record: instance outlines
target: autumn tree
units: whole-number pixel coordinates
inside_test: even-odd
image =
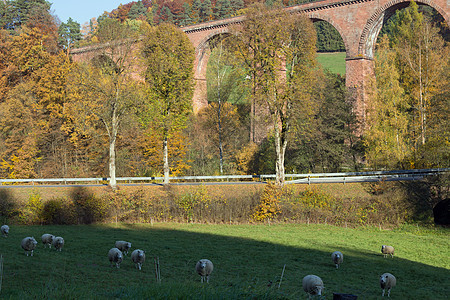
[[[377,167],[400,167],[404,160],[410,153],[410,145],[408,129],[408,111],[410,106],[405,96],[404,91],[400,84],[400,73],[395,63],[396,59],[396,52],[389,47],[389,40],[387,36],[384,36],[378,45],[375,63],[375,68],[376,80],[373,78],[371,91],[367,107],[367,124],[369,125],[365,133],[364,141],[366,149],[366,157],[370,165]]]
[[[207,127],[214,132],[213,139],[216,142],[219,155],[219,168],[220,174],[223,174],[224,162],[224,143],[227,143],[233,133],[238,132],[239,122],[239,118],[237,112],[237,107],[232,106],[240,102],[245,94],[241,83],[244,77],[242,68],[237,67],[232,63],[236,60],[228,50],[223,45],[222,36],[214,42],[210,42],[210,44],[215,44],[212,53],[208,62],[207,75],[207,89],[208,93],[207,98],[210,103],[206,111],[208,118]]]
[[[169,181],[170,166],[169,161],[169,142],[174,134],[181,131],[185,126],[192,109],[191,103],[194,85],[193,75],[194,50],[187,36],[173,25],[164,23],[154,28],[150,29],[144,38],[142,51],[144,59],[145,69],[144,76],[148,89],[147,97],[145,107],[142,112],[142,119],[143,123],[153,128],[162,137],[163,145],[163,161],[164,183],[168,185]]]
[[[70,86],[70,101],[67,106],[66,111],[74,127],[74,133],[95,136],[97,128],[102,128],[108,137],[109,151],[109,166],[110,186],[116,189],[116,143],[118,134],[124,119],[136,105],[138,99],[139,83],[134,80],[132,75],[134,70],[132,66],[133,48],[136,34],[128,27],[113,19],[106,19],[100,23],[97,35],[99,40],[105,47],[101,49],[101,54],[92,60],[89,65],[81,65],[72,72],[72,82]]]
[[[379,39],[378,64],[383,67],[376,67],[377,75],[374,95],[369,106],[370,129],[366,136],[367,156],[374,164],[389,167],[397,166],[408,167],[425,167],[447,165],[444,159],[445,155],[429,155],[448,152],[441,146],[449,144],[442,132],[446,132],[445,118],[445,109],[447,102],[442,92],[448,84],[448,58],[450,49],[439,32],[439,28],[434,26],[433,21],[421,13],[416,3],[412,2],[410,6],[396,13],[383,31],[387,33],[389,38],[389,48],[386,41]]]
[[[254,95],[259,103],[267,108],[270,121],[273,127],[276,157],[276,185],[283,185],[285,173],[285,153],[291,131],[301,130],[311,117],[314,106],[315,86],[314,80],[317,70],[315,66],[315,51],[316,35],[311,21],[304,16],[292,15],[280,9],[270,10],[262,4],[257,4],[249,9],[245,22],[237,29],[235,46],[238,53],[244,61],[248,73],[254,84]]]
[[[39,101],[35,93],[36,83],[34,79],[35,72],[41,69],[48,63],[50,56],[43,44],[43,35],[39,28],[29,28],[24,25],[19,35],[10,35],[5,31],[1,31],[2,43],[0,49],[0,56],[3,60],[1,64],[0,81],[0,142],[0,156],[2,160],[2,167],[4,175],[10,177],[35,177],[37,165],[39,158],[39,141],[45,121]]]
[[[397,51],[398,66],[402,76],[401,81],[406,95],[409,99],[412,110],[412,115],[411,130],[414,134],[415,147],[416,151],[420,146],[425,144],[429,136],[428,131],[428,123],[430,111],[430,103],[431,99],[439,90],[442,83],[441,79],[448,54],[448,49],[445,45],[443,38],[438,34],[439,30],[432,25],[431,21],[424,17],[418,10],[418,5],[413,1],[408,8],[397,12],[396,20],[390,24],[390,38],[392,47]]]

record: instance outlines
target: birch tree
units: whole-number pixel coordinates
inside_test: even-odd
[[[364,143],[366,147],[366,157],[369,163],[375,167],[402,167],[397,165],[404,163],[404,159],[410,154],[410,145],[408,129],[408,112],[410,106],[404,94],[404,91],[400,84],[400,74],[395,63],[396,59],[396,52],[389,47],[389,40],[387,36],[384,36],[379,43],[375,63],[376,82],[372,80],[372,86],[368,104],[367,115],[367,123],[369,126],[365,133]]]
[[[70,100],[65,109],[69,120],[74,126],[74,131],[81,135],[96,136],[100,130],[108,136],[110,186],[114,189],[116,188],[116,141],[123,120],[126,116],[136,105],[138,98],[138,84],[133,78],[132,56],[135,33],[127,27],[112,19],[106,19],[99,25],[98,38],[104,45],[99,56],[95,57],[88,65],[81,65],[72,72],[72,81],[70,85],[68,94]]]
[[[242,83],[243,79],[242,68],[233,65],[232,61],[236,60],[224,46],[222,39],[216,43],[215,47],[212,51],[208,64],[207,74],[208,96],[208,101],[213,103],[208,106],[207,113],[209,117],[208,127],[213,131],[215,136],[212,138],[217,145],[219,156],[219,171],[222,176],[224,167],[224,145],[233,133],[237,132],[238,122],[236,108],[232,106],[240,101],[245,94]]]
[[[243,59],[249,76],[253,83],[253,93],[256,103],[267,108],[268,119],[272,125],[275,144],[276,158],[276,185],[283,185],[285,180],[285,152],[292,131],[301,129],[312,115],[314,107],[313,102],[315,95],[315,81],[317,71],[315,67],[316,37],[312,22],[302,15],[292,15],[280,9],[271,10],[262,4],[257,4],[249,8],[246,19],[242,26],[235,28],[235,39],[234,43],[237,54]]]
[[[398,62],[398,66],[402,75],[402,85],[405,90],[406,94],[410,99],[413,110],[412,121],[416,149],[421,145],[426,143],[428,135],[428,122],[430,106],[430,100],[440,88],[443,71],[448,53],[448,49],[445,45],[444,39],[438,35],[438,28],[434,27],[431,22],[418,11],[418,5],[413,1],[409,7],[397,13],[396,21],[391,23],[390,27],[392,47],[397,51]]]
[[[145,69],[144,76],[147,86],[147,95],[144,107],[141,112],[142,121],[145,126],[152,126],[155,130],[155,134],[159,134],[163,141],[163,162],[164,184],[168,184],[170,171],[169,156],[169,142],[174,133],[180,132],[187,124],[188,118],[192,110],[192,99],[194,84],[193,75],[194,50],[190,41],[184,33],[171,24],[163,23],[149,30],[144,37],[142,50]]]

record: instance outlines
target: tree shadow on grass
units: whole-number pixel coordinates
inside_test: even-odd
[[[8,283],[1,292],[8,298],[27,294],[30,298],[42,296],[42,290],[51,279],[52,289],[44,295],[51,298],[64,297],[64,292],[70,290],[74,298],[121,299],[307,299],[302,287],[302,279],[305,275],[314,274],[322,277],[325,287],[325,299],[333,299],[333,293],[345,293],[358,295],[358,299],[382,299],[378,280],[382,273],[389,272],[397,276],[397,286],[391,291],[391,299],[447,299],[450,289],[450,270],[431,266],[399,257],[384,258],[377,247],[372,250],[357,250],[350,245],[337,247],[324,239],[315,237],[314,230],[331,234],[341,229],[333,227],[298,227],[299,232],[311,230],[312,234],[299,240],[287,236],[277,237],[276,226],[212,226],[207,228],[217,229],[217,234],[203,233],[201,226],[194,225],[195,231],[178,224],[159,224],[153,227],[140,225],[103,225],[85,226],[32,226],[17,228],[32,235],[43,231],[56,232],[65,237],[66,243],[63,252],[52,252],[40,249],[33,258],[17,253],[18,239],[12,251],[15,261],[7,264],[5,277]],[[146,251],[146,260],[141,271],[137,271],[129,256],[126,256],[119,269],[110,266],[106,254],[116,240],[132,241],[132,250],[139,248]],[[195,263],[202,258],[210,259],[215,265],[209,284],[200,284],[200,276],[194,272]],[[344,255],[344,263],[337,270],[331,260],[331,251],[340,250]],[[52,275],[29,278],[30,270],[38,272],[49,268],[48,259],[52,260]],[[154,257],[159,258],[162,280],[161,284],[156,284]],[[12,271],[14,280],[23,288],[11,286]],[[267,241],[255,240],[261,237]],[[225,229],[228,235],[222,235]]]
[[[11,194],[7,189],[0,189],[0,221],[1,225],[9,223],[8,222],[9,218],[13,217],[16,213],[16,201]]]
[[[450,291],[450,270],[431,266],[397,257],[385,259],[378,248],[371,251],[357,251],[350,247],[340,247],[336,249],[330,246],[317,244],[310,249],[257,241],[251,239],[175,230],[145,229],[148,234],[148,239],[139,235],[134,237],[132,232],[126,232],[130,240],[135,239],[134,247],[144,247],[152,264],[152,256],[159,256],[163,277],[178,282],[199,282],[200,278],[193,270],[198,259],[207,258],[214,262],[215,269],[210,281],[212,286],[224,289],[238,287],[248,289],[249,294],[262,295],[271,290],[278,297],[292,299],[304,298],[305,294],[302,288],[302,278],[309,274],[315,274],[323,279],[326,289],[326,299],[332,299],[333,293],[345,293],[358,295],[359,299],[381,299],[381,289],[379,285],[379,276],[388,271],[397,277],[397,286],[392,290],[391,299],[446,299]],[[345,257],[343,265],[337,270],[331,260],[331,253],[336,250],[342,251]],[[285,265],[285,270],[280,284],[281,274]],[[328,251],[318,250],[313,248],[328,249]]]

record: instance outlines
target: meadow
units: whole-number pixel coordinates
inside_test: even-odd
[[[236,225],[163,222],[150,224],[132,224],[122,223],[83,225],[12,225],[9,238],[0,237],[0,252],[4,260],[0,298],[5,299],[308,299],[301,286],[301,279],[308,274],[315,274],[323,279],[325,287],[323,299],[333,299],[333,293],[346,293],[358,295],[358,299],[382,299],[378,276],[385,272],[393,273],[397,278],[397,286],[391,291],[391,299],[447,299],[450,292],[450,242],[448,229],[407,225],[388,230],[376,227],[365,227],[347,228],[324,224],[244,224]],[[146,251],[146,260],[141,271],[137,270],[128,255],[119,268],[111,267],[106,255],[116,240],[126,240],[132,242],[132,250],[139,248]],[[202,258],[209,258],[215,265],[209,284],[200,284],[200,276],[194,273],[195,263]],[[39,241],[44,232],[65,237],[65,246],[61,252],[46,248]],[[39,243],[33,257],[26,256],[20,246],[20,241],[27,236],[34,236]],[[331,261],[331,251],[340,250],[344,255],[344,262],[338,270]],[[382,243],[392,245],[396,248],[394,258],[384,258],[380,251]],[[154,256],[159,258],[161,273],[161,283],[156,282]]]
[[[321,64],[324,69],[327,69],[333,73],[336,73],[341,75],[344,76],[346,72],[346,62],[345,64],[346,53],[344,52],[331,52],[329,53],[317,53],[317,61]]]

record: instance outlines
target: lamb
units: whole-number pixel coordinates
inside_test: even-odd
[[[48,245],[49,248],[51,248],[52,243],[55,238],[55,236],[51,234],[43,234],[41,238],[42,240],[43,245],[44,243],[44,247],[46,247]]]
[[[322,279],[319,277],[315,275],[308,275],[303,278],[302,283],[303,288],[305,292],[309,294],[307,299],[310,299],[311,295],[317,295],[321,296],[322,290],[324,289],[324,285]]]
[[[381,252],[384,256],[385,258],[390,254],[392,258],[394,255],[394,247],[392,246],[382,245]]]
[[[33,252],[36,247],[37,243],[37,242],[34,237],[25,237],[21,242],[21,247],[25,250],[25,254],[28,256],[30,252],[31,254],[31,256],[33,256]]]
[[[197,273],[201,276],[201,282],[204,282],[206,278],[206,282],[209,283],[209,276],[210,276],[212,272],[214,267],[212,262],[210,260],[206,259],[202,259],[198,261],[195,268]]]
[[[63,246],[64,246],[64,239],[61,237],[55,237],[53,240],[52,244],[57,251],[61,251]]]
[[[136,269],[137,267],[140,271],[142,266],[142,265],[145,261],[145,251],[138,249],[136,249],[131,253],[131,257],[132,261],[136,264]]]
[[[123,255],[121,251],[117,248],[111,248],[108,253],[108,257],[110,262],[111,267],[114,262],[116,266],[116,267],[120,269],[120,265],[123,259]]]
[[[343,261],[343,255],[340,251],[336,251],[332,253],[331,256],[333,262],[336,266],[336,269],[338,269],[340,265]]]
[[[396,277],[390,273],[385,273],[380,276],[380,285],[383,290],[382,295],[383,298],[384,296],[386,288],[388,292],[388,297],[390,297],[390,289],[396,285]]]
[[[115,247],[122,251],[124,255],[127,255],[128,251],[131,247],[131,243],[130,242],[122,241],[116,241],[115,243]]]
[[[3,237],[8,237],[9,231],[9,226],[7,225],[2,225],[1,228],[1,232]]]

